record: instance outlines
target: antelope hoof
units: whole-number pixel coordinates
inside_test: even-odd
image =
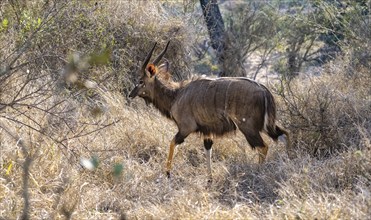
[[[167,178],[170,179],[170,171],[166,171]]]

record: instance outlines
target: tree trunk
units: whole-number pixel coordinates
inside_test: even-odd
[[[217,0],[200,0],[200,2],[203,13],[208,30],[211,42],[212,49],[213,48],[216,52],[216,54],[221,73],[219,75],[223,76],[224,74],[224,70],[223,66],[224,62],[225,40],[225,32],[224,23],[217,2]]]

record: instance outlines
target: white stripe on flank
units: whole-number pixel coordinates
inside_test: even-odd
[[[267,133],[268,132],[267,128],[268,122],[268,109],[266,108],[268,108],[267,104],[268,106],[267,99],[265,96],[265,107],[264,122],[264,129]]]

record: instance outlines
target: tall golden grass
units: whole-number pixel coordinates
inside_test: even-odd
[[[321,75],[295,79],[290,84],[291,92],[283,91],[280,84],[272,84],[279,108],[278,117],[281,123],[290,129],[294,138],[293,159],[289,158],[282,143],[269,142],[270,148],[266,162],[259,166],[257,153],[251,150],[243,136],[239,133],[216,139],[213,148],[213,183],[208,185],[202,138],[195,133],[176,149],[172,179],[163,174],[170,141],[177,130],[175,125],[141,99],[128,100],[124,92],[130,87],[130,76],[138,66],[137,62],[142,59],[153,41],[166,42],[169,34],[175,42],[166,58],[172,61],[171,71],[188,76],[194,62],[184,57],[199,33],[193,22],[201,26],[201,18],[193,20],[192,16],[201,14],[196,10],[191,13],[171,14],[165,7],[197,7],[193,4],[165,3],[154,1],[127,1],[123,4],[118,1],[95,5],[78,1],[69,3],[60,8],[59,20],[51,22],[56,28],[45,29],[45,33],[38,35],[38,40],[46,45],[41,51],[33,44],[19,61],[26,61],[40,53],[53,53],[57,58],[43,57],[43,62],[30,64],[27,69],[41,77],[30,81],[26,69],[19,69],[6,79],[1,81],[0,104],[9,102],[17,95],[38,94],[13,106],[1,107],[0,118],[0,219],[19,219],[25,211],[31,219],[367,219],[371,214],[371,202],[370,73],[368,69],[354,67],[352,76],[342,67],[352,62],[344,56],[327,65]],[[72,63],[65,58],[77,51],[86,54],[101,48],[102,40],[108,44],[112,40],[116,41],[110,49],[114,54],[111,63],[105,66],[76,67],[78,80],[86,87],[64,82],[58,76]],[[1,43],[0,54],[10,54],[17,46],[16,40],[21,38],[14,28],[5,35],[15,38],[10,44]],[[103,27],[104,33],[93,35],[85,35],[97,27]],[[81,161],[98,161],[91,169],[81,165]],[[85,80],[97,81],[97,86],[86,86]],[[28,193],[29,206],[25,208],[25,192]],[[34,91],[48,81],[41,92]],[[59,33],[51,38],[47,33]],[[52,40],[59,41],[58,45],[53,45]],[[1,39],[5,39],[4,33],[0,32]],[[60,102],[55,109],[51,107]],[[30,158],[31,164],[26,163]]]

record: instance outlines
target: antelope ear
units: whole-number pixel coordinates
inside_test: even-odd
[[[166,61],[163,63],[158,67],[160,73],[161,72],[169,72],[169,67],[170,65],[168,61]]]
[[[161,77],[163,79],[167,81],[171,79],[172,77],[169,71],[169,69],[170,65],[168,61],[165,61],[165,62],[161,64],[158,68],[158,72],[157,75]]]
[[[155,65],[153,64],[149,64],[146,69],[146,73],[147,72],[149,73],[149,77],[153,77],[158,71]]]

